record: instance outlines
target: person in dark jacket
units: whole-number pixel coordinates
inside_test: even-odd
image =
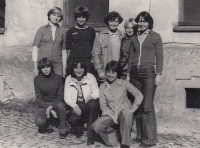
[[[153,19],[149,13],[145,11],[139,13],[135,20],[136,24],[137,22],[138,30],[137,35],[133,36],[131,40],[133,44],[133,50],[130,51],[130,55],[129,59],[127,79],[137,88],[141,91],[144,97],[143,101],[139,108],[135,113],[136,117],[137,133],[137,139],[141,141],[142,145],[149,146],[156,145],[157,141],[157,132],[156,117],[154,107],[154,96],[156,88],[156,85],[159,85],[161,81],[161,77],[163,66],[163,46],[161,36],[157,33],[153,31]]]
[[[52,126],[51,126],[55,118],[59,118],[59,124],[58,128],[59,130],[60,138],[64,138],[68,135],[69,131],[69,127],[66,120],[66,107],[64,101],[64,89],[63,80],[62,76],[56,74],[53,70],[53,65],[49,58],[43,58],[38,62],[38,67],[39,75],[34,78],[35,96],[36,94],[36,102],[39,107],[39,108],[36,113],[35,118],[35,122],[38,127],[39,127],[38,132],[41,133],[48,133],[53,132]]]
[[[70,75],[71,73],[71,66],[75,58],[84,58],[85,61],[88,68],[88,72],[93,73],[94,70],[93,65],[91,62],[91,58],[92,58],[91,52],[93,45],[95,37],[95,32],[94,28],[89,26],[86,24],[89,18],[89,12],[88,8],[81,6],[80,6],[76,8],[74,12],[74,18],[77,22],[77,25],[71,28],[67,31],[66,40],[66,47],[68,55],[67,65],[67,75]]]

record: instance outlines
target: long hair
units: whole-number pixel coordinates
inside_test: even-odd
[[[71,74],[71,78],[72,77],[76,78],[76,76],[74,72],[74,67],[75,69],[78,65],[79,62],[80,64],[82,69],[83,67],[84,70],[84,74],[83,75],[84,77],[87,73],[87,66],[85,60],[81,58],[76,58],[73,62],[70,70]]]
[[[137,24],[139,22],[140,18],[142,18],[147,22],[149,23],[148,29],[153,29],[153,19],[150,14],[146,11],[143,11],[139,13],[136,18],[135,21]]]

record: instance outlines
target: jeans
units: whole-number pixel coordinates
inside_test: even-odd
[[[117,135],[116,137],[117,131],[116,130],[112,130],[112,128],[114,125],[114,123],[110,116],[102,116],[96,120],[93,124],[92,127],[96,133],[98,133],[101,137],[106,145],[113,146],[117,145],[117,139],[118,141]],[[121,138],[121,144],[125,145],[130,146],[130,136],[133,120],[132,112],[131,114],[127,109],[123,109],[120,113],[118,117],[119,126]]]
[[[154,96],[156,88],[155,81],[155,70],[153,66],[140,66],[139,68],[135,66],[133,66],[131,67],[130,76],[130,81],[136,88],[140,90],[144,97],[143,100],[142,104],[139,107],[135,113],[136,120],[137,134],[137,138],[141,139],[141,142],[145,144],[151,145],[155,145],[157,142],[157,131],[156,118],[153,101],[154,101]]]
[[[80,116],[75,113],[74,114],[73,108],[70,108],[69,111],[68,116],[68,120],[71,126],[76,129],[81,130],[80,128],[83,128],[83,124],[86,123],[87,123],[87,136],[89,140],[94,139],[95,135],[94,131],[91,128],[92,123],[98,118],[99,109],[99,105],[98,100],[90,100],[86,103],[86,105],[84,101],[81,101],[77,102],[77,104],[80,108],[82,112]]]
[[[66,120],[66,107],[64,103],[63,102],[59,102],[53,107],[52,111],[53,109],[56,113],[59,119],[59,127],[58,127],[60,135],[61,134],[65,134],[67,132],[68,128],[67,125],[68,127]],[[46,114],[46,109],[44,108],[40,108],[36,113],[35,118],[35,122],[38,127],[48,128],[48,124],[49,125],[54,123],[51,123],[53,117],[51,116],[48,120]]]

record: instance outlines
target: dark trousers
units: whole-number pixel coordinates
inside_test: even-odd
[[[91,59],[89,58],[81,58],[85,61],[87,68],[87,72],[92,73],[90,74],[95,74],[95,72],[93,64],[91,63]],[[73,63],[76,58],[69,58],[67,62],[67,76],[71,74],[71,70],[73,70],[71,68],[73,64]]]
[[[136,120],[137,134],[137,138],[141,138],[142,143],[153,145],[157,143],[157,131],[156,118],[153,101],[154,101],[154,96],[156,88],[155,81],[155,70],[153,66],[143,66],[139,67],[133,66],[131,68],[130,77],[130,81],[135,87],[141,91],[144,97],[143,100],[142,104],[140,105],[138,109],[135,113]]]
[[[81,130],[81,127],[82,129],[84,123],[87,123],[87,135],[88,139],[94,139],[95,135],[93,128],[92,130],[91,127],[92,123],[98,118],[99,109],[99,105],[98,100],[89,100],[86,104],[82,101],[77,102],[77,103],[80,108],[82,112],[82,114],[80,116],[75,113],[74,114],[73,108],[70,108],[69,111],[68,116],[68,120],[70,124],[72,127],[73,128],[78,129],[76,130]]]
[[[53,109],[56,113],[58,117],[59,121],[59,127],[58,125],[59,133],[62,134],[63,134],[67,132],[68,128],[66,122],[66,107],[64,103],[62,102],[58,102],[53,108]],[[57,121],[52,119],[53,118],[52,116],[48,119],[47,120],[46,109],[44,108],[40,108],[36,113],[35,118],[35,122],[38,127],[48,128],[48,125],[53,124],[52,121]]]

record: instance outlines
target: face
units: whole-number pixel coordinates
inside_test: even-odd
[[[125,28],[125,30],[128,36],[132,36],[134,32],[132,23],[129,23]]]
[[[54,24],[58,24],[59,23],[61,19],[61,15],[56,13],[53,13],[55,14],[51,14],[49,17],[51,23],[52,22]]]
[[[77,67],[74,68],[74,74],[75,74],[77,78],[81,78],[83,76],[84,72],[84,68],[82,68],[80,63],[78,63]]]
[[[119,21],[117,17],[113,19],[108,21],[108,26],[111,31],[116,31],[118,26],[119,26]]]
[[[76,18],[78,25],[82,26],[86,24],[86,18],[85,18],[81,16],[79,17],[77,17],[77,20]]]
[[[144,18],[140,17],[138,24],[138,29],[141,30],[146,30],[148,28],[149,24],[149,23],[144,20]]]
[[[116,80],[117,78],[117,72],[116,72],[109,70],[110,71],[106,71],[107,80],[110,82],[112,82]]]
[[[51,67],[49,66],[43,66],[41,67],[41,71],[42,71],[44,75],[49,75],[51,71]]]

